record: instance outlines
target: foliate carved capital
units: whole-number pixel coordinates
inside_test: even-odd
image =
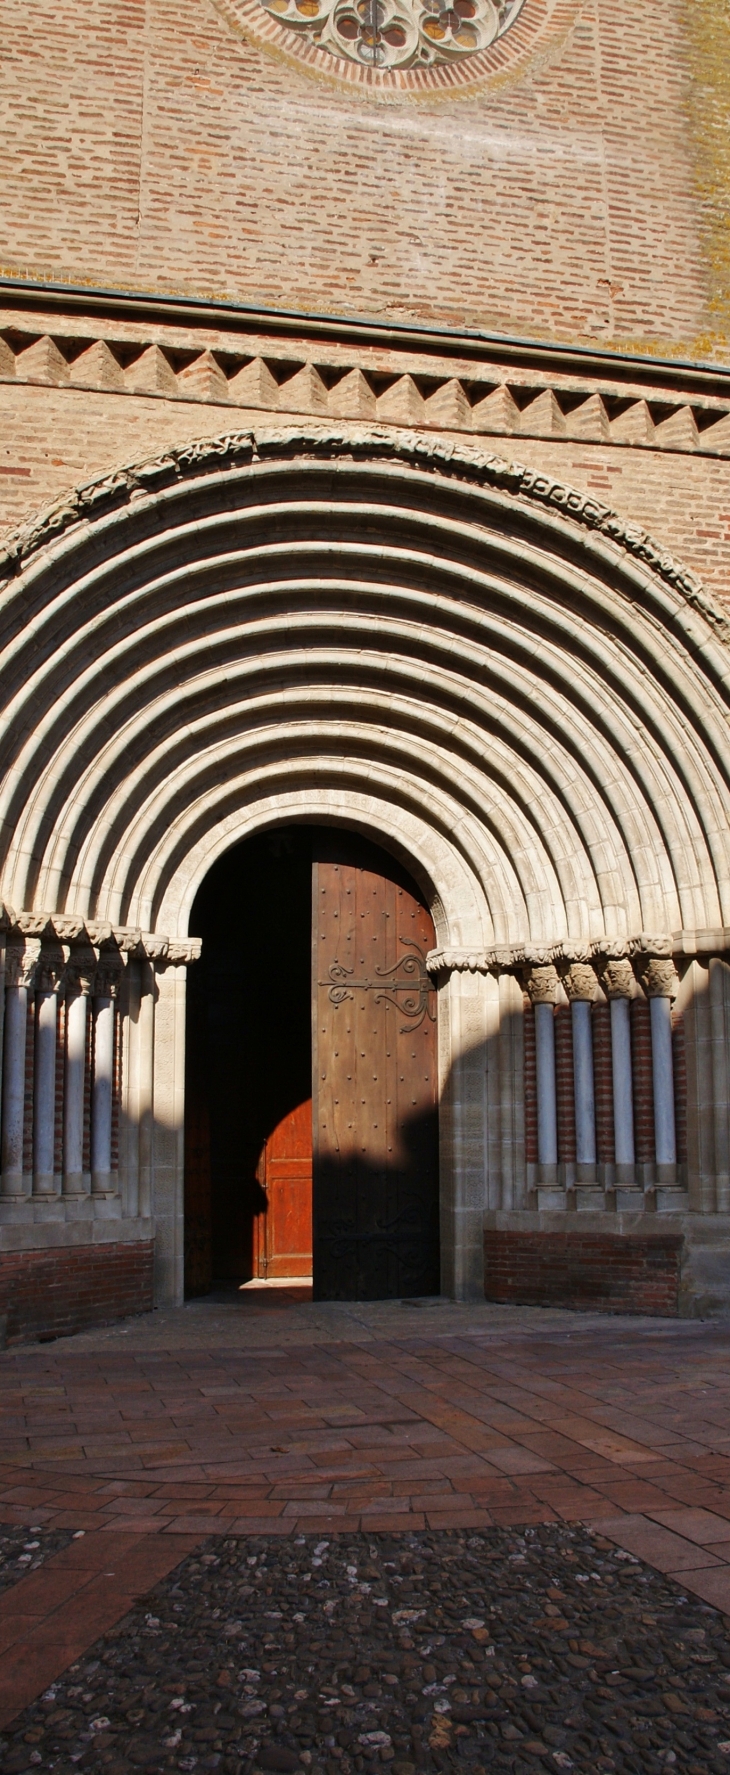
[[[94,978],[93,985],[94,996],[105,998],[116,999],[123,970],[123,964],[121,958],[111,957],[107,959],[103,954]]]
[[[65,966],[65,956],[63,948],[59,945],[48,945],[44,944],[41,950],[36,972],[35,983],[37,992],[50,993],[59,991],[64,976]]]
[[[35,984],[41,948],[40,939],[30,938],[21,944],[9,944],[6,954],[6,984],[11,987],[23,987],[30,990]]]
[[[596,998],[597,982],[595,969],[589,964],[576,963],[561,971],[562,983],[568,998],[571,1002],[591,1002]]]
[[[66,997],[90,997],[94,994],[98,960],[98,955],[92,948],[79,946],[79,948],[70,950],[64,971],[63,984]]]
[[[608,998],[632,998],[636,992],[636,983],[631,963],[626,959],[618,959],[602,958],[599,964],[601,982]]]
[[[167,946],[167,952],[164,959],[167,965],[174,966],[189,965],[198,960],[202,950],[202,939],[196,938],[192,938],[182,941],[170,941]]]
[[[659,997],[676,998],[679,986],[679,978],[672,960],[649,958],[639,965],[640,979],[648,998]]]
[[[558,1001],[560,984],[557,969],[552,965],[532,967],[526,970],[524,976],[525,988],[533,1005],[542,1004],[554,1004]]]

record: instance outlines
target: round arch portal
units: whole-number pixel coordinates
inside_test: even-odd
[[[336,825],[369,835],[410,870],[429,903],[437,935],[428,966],[438,986],[443,1287],[457,1296],[481,1290],[484,1213],[531,1214],[544,1192],[595,1188],[608,1214],[610,1190],[643,1188],[638,1159],[560,1157],[560,1126],[550,1147],[548,1023],[541,1009],[641,997],[652,1017],[655,1109],[666,1086],[667,1016],[649,1005],[687,1002],[689,1079],[701,985],[692,956],[722,957],[730,918],[730,764],[726,619],[652,540],[580,495],[478,450],[355,426],[338,431],[249,432],[186,448],[84,488],[14,541],[0,565],[5,768],[0,800],[0,861],[8,948],[3,1193],[32,1219],[35,1194],[68,1205],[88,1196],[94,1213],[154,1224],[160,1299],[180,1292],[185,972],[196,951],[188,926],[195,894],[215,860],[245,836],[294,821]],[[22,1004],[62,1003],[53,1041],[65,1043],[67,1100],[61,1142],[39,1109],[30,1161],[17,1098]],[[653,1182],[717,1212],[724,1202],[719,1132],[709,1157],[698,1132],[685,1174],[655,1141]],[[527,986],[535,1012],[539,1152],[529,1156],[523,994]],[[83,1040],[91,1043],[92,1107],[85,1109]],[[37,1088],[50,1073],[37,1036]],[[230,944],[245,948],[251,932],[232,928]]]

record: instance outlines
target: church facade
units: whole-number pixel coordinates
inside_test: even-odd
[[[730,1294],[730,304],[724,123],[729,107],[718,0],[454,0],[150,0],[48,7],[47,28],[14,0],[0,288],[2,821],[0,827],[0,1306],[10,1338],[54,1335],[251,1276],[309,1275],[320,1298],[422,1294],[669,1314],[726,1311]]]

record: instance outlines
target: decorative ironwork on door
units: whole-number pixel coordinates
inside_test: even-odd
[[[355,971],[336,960],[328,967],[329,979],[318,984],[328,990],[330,1003],[337,1007],[355,996],[356,992],[374,993],[376,1003],[383,1003],[396,1009],[408,1020],[401,1028],[401,1033],[418,1028],[426,1016],[435,1023],[435,986],[427,970],[425,954],[413,940],[401,936],[400,943],[410,952],[400,957],[390,968],[374,968],[375,979],[359,979],[355,977]]]

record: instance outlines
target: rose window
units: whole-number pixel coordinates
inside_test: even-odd
[[[385,69],[426,67],[458,61],[485,49],[510,30],[526,0],[260,0],[267,12],[281,24],[309,37],[315,45],[335,56],[343,57],[367,67]]]

